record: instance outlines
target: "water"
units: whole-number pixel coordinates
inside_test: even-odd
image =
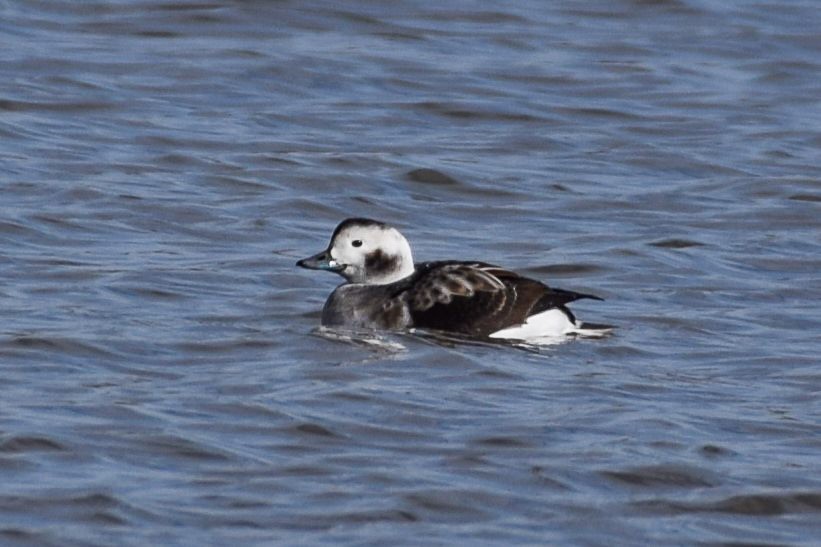
[[[0,545],[538,544],[628,545],[649,544],[817,544],[821,535],[821,310],[821,78],[821,18],[815,2],[760,3],[680,0],[568,3],[301,2],[0,1]],[[383,347],[331,339],[316,332],[322,303],[338,279],[294,268],[294,260],[323,248],[336,222],[354,214],[392,221],[409,237],[418,259],[479,259],[514,268],[563,288],[602,295],[606,302],[580,301],[574,308],[582,319],[620,325],[616,336],[532,350],[386,335]]]

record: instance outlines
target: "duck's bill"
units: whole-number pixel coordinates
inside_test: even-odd
[[[326,250],[298,261],[296,265],[307,269],[333,271],[331,272],[338,272],[344,269],[346,265],[340,264],[332,258],[328,250]]]

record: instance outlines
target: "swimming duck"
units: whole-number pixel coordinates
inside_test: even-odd
[[[565,304],[582,298],[603,300],[597,296],[549,287],[541,282],[484,262],[450,260],[414,263],[409,243],[397,229],[382,222],[365,218],[349,218],[340,223],[334,231],[327,249],[297,262],[297,266],[310,269],[331,271],[342,276],[346,281],[334,290],[327,300],[322,311],[322,326],[338,328],[400,330],[416,328],[429,329],[470,337],[524,340],[571,335],[601,336],[613,330],[610,326],[585,324],[577,320]]]

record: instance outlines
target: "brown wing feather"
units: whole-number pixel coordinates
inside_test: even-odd
[[[499,267],[479,262],[431,262],[417,265],[417,271],[394,295],[391,300],[395,303],[401,302],[409,314],[408,320],[415,327],[449,331],[474,336],[485,336],[507,327],[523,323],[530,315],[555,307],[561,308],[572,318],[564,304],[578,298],[598,298],[593,296],[550,288],[540,282]]]
[[[407,304],[414,326],[425,328],[450,331],[477,336],[483,336],[497,330],[494,326],[505,322],[512,302],[515,298],[509,287],[495,274],[496,270],[503,271],[481,263],[429,263],[417,270],[417,280],[400,296]]]

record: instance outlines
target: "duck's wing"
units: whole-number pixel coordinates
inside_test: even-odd
[[[440,330],[476,336],[487,336],[504,328],[524,323],[529,316],[553,308],[560,308],[572,322],[576,320],[564,304],[580,298],[599,298],[591,295],[550,288],[538,281],[520,275],[512,271],[482,262],[441,261],[416,264],[416,273],[396,285],[391,298],[386,303],[386,311],[391,310],[396,314],[401,309],[409,324],[415,327]]]
[[[408,309],[413,327],[441,330],[475,336],[484,336],[493,331],[491,324],[505,321],[511,304],[511,296],[504,282],[494,272],[497,267],[477,262],[431,262],[417,265],[415,277],[400,297]]]
[[[444,261],[417,264],[415,274],[398,283],[387,307],[393,311],[401,307],[408,316],[409,324],[415,327],[440,330],[476,336],[485,336],[496,330],[498,324],[509,324],[509,317],[520,297],[503,278],[517,274],[482,262],[466,262]]]

